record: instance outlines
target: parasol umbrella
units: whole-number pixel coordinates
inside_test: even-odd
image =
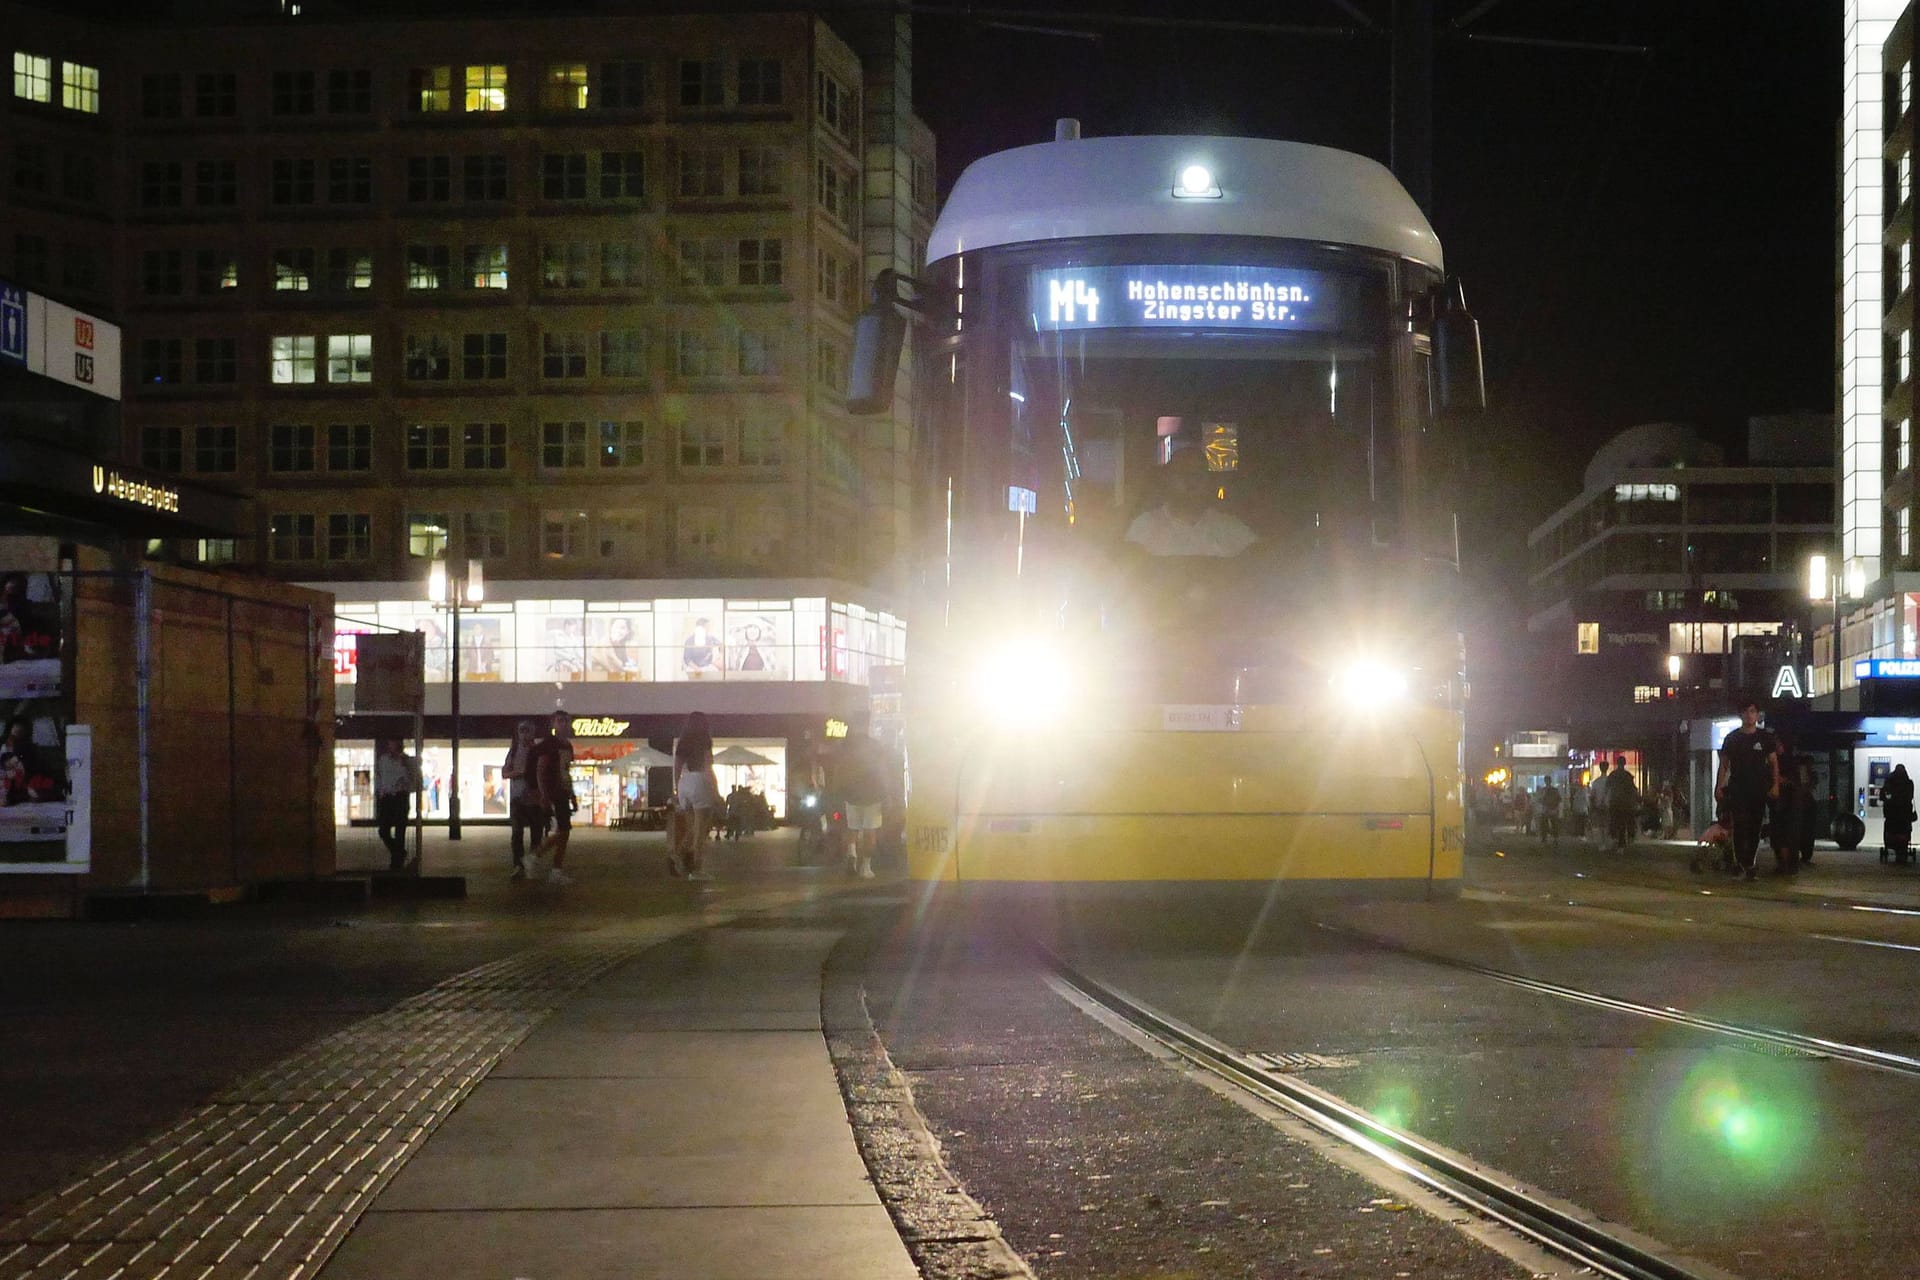
[[[715,753],[712,760],[715,765],[738,766],[770,766],[775,763],[772,759],[739,745],[733,745]]]

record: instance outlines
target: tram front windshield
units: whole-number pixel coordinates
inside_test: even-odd
[[[1157,688],[1182,671],[1223,673],[1267,666],[1313,608],[1375,595],[1383,586],[1381,547],[1395,537],[1399,444],[1385,339],[1343,333],[1102,330],[1035,333],[1031,324],[1007,349],[1013,466],[1034,491],[1034,513],[1026,535],[1029,576],[1083,617],[1097,612],[1102,629],[1135,637],[1131,650],[1159,674],[1140,673]]]

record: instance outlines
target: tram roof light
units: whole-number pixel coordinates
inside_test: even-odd
[[[1210,169],[1200,164],[1189,164],[1180,171],[1173,192],[1175,198],[1190,199],[1216,199],[1221,197],[1221,192]]]

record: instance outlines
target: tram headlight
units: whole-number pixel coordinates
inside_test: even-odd
[[[1075,671],[1057,645],[1035,637],[1023,637],[991,643],[974,664],[967,692],[975,701],[977,709],[996,718],[1009,716],[1023,720],[1035,716],[1050,716],[1065,707],[1078,684]]]
[[[1334,697],[1347,706],[1362,710],[1372,710],[1400,704],[1406,700],[1411,688],[1411,676],[1406,668],[1375,660],[1361,659],[1350,663],[1335,672],[1330,683]]]

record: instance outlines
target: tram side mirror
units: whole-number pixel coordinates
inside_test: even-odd
[[[846,408],[850,414],[875,415],[891,410],[908,322],[898,301],[898,275],[890,270],[881,272],[875,279],[872,300],[855,320],[853,352],[849,363]]]
[[[1463,289],[1456,277],[1435,288],[1433,299],[1433,345],[1441,410],[1455,412],[1480,412],[1486,410],[1487,403],[1479,325],[1466,306]]]

